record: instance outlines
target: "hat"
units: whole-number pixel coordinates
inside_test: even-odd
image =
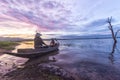
[[[36,33],[35,36],[38,37],[42,36],[42,34],[38,33]]]

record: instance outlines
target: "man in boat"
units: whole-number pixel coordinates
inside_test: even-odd
[[[47,46],[44,42],[40,36],[43,36],[39,33],[37,33],[35,34],[34,43],[34,47],[35,49],[40,48]]]

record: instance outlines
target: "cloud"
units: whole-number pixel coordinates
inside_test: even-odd
[[[99,20],[95,20],[91,22],[90,22],[86,25],[84,26],[87,27],[94,27],[92,28],[97,27],[103,26],[107,24],[107,19],[97,19]]]
[[[48,1],[46,2],[45,2],[42,4],[43,8],[48,9],[53,9],[61,7],[62,7],[64,6],[59,3],[55,1]]]
[[[33,9],[34,8],[33,12],[32,10],[31,12],[31,8],[29,5],[28,7],[28,2],[24,1],[26,0],[21,0],[19,3],[17,0],[11,1],[13,0],[7,1],[8,0],[4,1],[1,1],[5,4],[8,4],[8,8],[6,9],[8,9],[6,13],[4,13],[5,15],[13,17],[19,20],[20,21],[27,22],[25,23],[36,25],[40,28],[46,28],[47,31],[47,29],[50,30],[50,27],[52,31],[53,27],[57,29],[57,28],[61,26],[59,26],[56,28],[57,25],[62,24],[67,21],[64,20],[68,20],[63,16],[66,15],[68,12],[68,10],[65,10],[62,4],[59,3],[55,1],[46,1],[42,0],[37,3],[36,2],[35,0],[31,0],[30,4],[33,4],[31,5]],[[20,5],[21,3],[22,7],[18,5]],[[49,11],[46,10],[47,9],[49,8]],[[56,11],[60,10],[59,11],[59,12]],[[45,10],[43,10],[44,8]]]
[[[2,28],[7,26],[11,27],[14,31],[16,26],[17,28],[17,24],[20,24],[19,29],[24,30],[22,29],[27,28],[26,30],[30,28],[34,28],[44,32],[60,31],[69,32],[76,32],[87,33],[92,32],[92,31],[96,33],[98,31],[103,31],[103,32],[107,30],[106,25],[107,25],[106,20],[107,20],[106,17],[110,17],[107,15],[111,15],[113,11],[110,12],[109,9],[112,10],[113,10],[113,8],[117,10],[113,13],[115,14],[119,13],[119,8],[118,10],[119,5],[117,4],[115,5],[111,4],[113,1],[108,2],[112,5],[110,5],[106,6],[107,5],[107,1],[101,0],[91,2],[90,0],[83,0],[85,1],[79,0],[0,0],[0,25]],[[112,20],[116,20],[115,23],[119,23],[118,21],[120,17],[119,15],[116,15],[115,19]],[[114,2],[117,3],[120,1],[118,1]],[[3,28],[6,29],[7,29],[8,28]],[[114,6],[112,7],[110,6]],[[6,31],[8,30],[4,30]]]

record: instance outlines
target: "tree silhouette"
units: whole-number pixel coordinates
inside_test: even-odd
[[[108,28],[109,28],[112,34],[112,39],[113,37],[114,42],[111,54],[115,52],[115,50],[117,41],[116,37],[117,39],[117,33],[119,32],[118,30],[115,34],[113,28],[113,27],[111,23],[112,17],[110,19],[109,17],[107,21],[109,24]]]
[[[120,33],[120,29],[115,32],[114,33],[113,27],[111,23],[112,17],[110,19],[109,17],[107,21],[109,25],[108,28],[110,29],[112,36],[112,37],[114,41],[111,53],[110,54],[109,58],[111,61],[113,65],[114,62],[114,55],[113,55],[115,51],[116,47],[117,39],[117,35],[119,31]]]

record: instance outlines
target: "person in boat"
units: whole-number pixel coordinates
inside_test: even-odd
[[[46,45],[40,36],[43,36],[39,33],[37,33],[35,34],[34,43],[34,47],[35,49],[45,47],[47,46],[47,43]]]
[[[56,42],[57,40],[52,38],[50,43],[50,46],[54,47],[53,46],[56,46],[57,44]],[[55,40],[56,40],[56,41]]]
[[[50,44],[50,46],[55,46],[56,43],[55,42],[53,38],[52,37]]]

